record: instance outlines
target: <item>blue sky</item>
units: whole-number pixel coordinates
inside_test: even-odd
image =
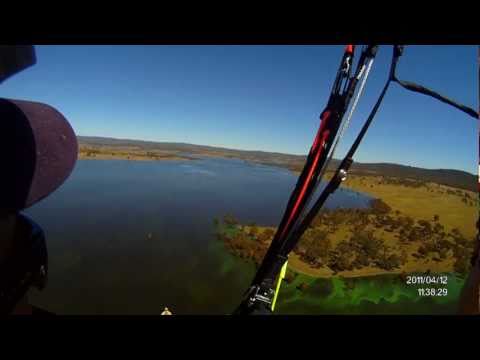
[[[299,154],[307,154],[319,124],[318,116],[326,103],[344,46],[76,46],[37,46],[37,65],[11,78],[0,86],[0,96],[44,102],[54,106],[67,117],[78,135],[99,136],[199,144],[251,150],[260,150]],[[475,120],[459,111],[425,96],[408,92],[394,83],[357,154],[356,160],[362,162],[390,162],[429,168],[451,168],[476,173],[478,158],[478,126]],[[478,72],[475,46],[407,46],[398,68],[399,77],[426,85],[471,107],[478,108]],[[391,53],[391,47],[381,47],[362,98],[345,137],[339,146],[336,158],[346,152],[373,104],[386,79]]]

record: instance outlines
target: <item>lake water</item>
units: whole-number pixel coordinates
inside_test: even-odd
[[[58,191],[26,212],[45,229],[49,252],[49,284],[43,292],[31,292],[34,303],[61,314],[159,314],[166,305],[178,314],[227,314],[234,309],[253,276],[253,267],[229,256],[215,238],[213,220],[230,213],[241,221],[273,226],[277,225],[297,178],[287,170],[228,159],[202,159],[195,161],[144,162],[112,160],[79,161],[72,175]],[[327,207],[367,207],[369,198],[347,190],[340,190],[327,202]]]

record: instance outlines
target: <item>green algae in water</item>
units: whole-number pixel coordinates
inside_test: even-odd
[[[356,314],[360,315],[381,314],[420,314],[424,315],[437,314],[455,314],[457,310],[457,302],[465,280],[451,273],[437,274],[435,276],[446,275],[448,279],[447,285],[448,295],[440,297],[421,297],[418,292],[418,288],[440,288],[440,284],[424,285],[407,285],[399,275],[383,275],[353,278],[332,277],[328,279],[316,278],[297,273],[293,281],[289,284],[283,281],[277,301],[276,314]],[[253,264],[241,260],[232,255],[226,250],[220,240],[215,247],[222,259],[220,269],[222,274],[238,282],[241,273],[246,285],[255,273]],[[232,226],[224,226],[216,229],[225,234],[232,235],[239,230]],[[306,290],[302,291],[297,288],[302,284],[306,284]],[[426,274],[409,274],[424,276]]]
[[[229,252],[225,247],[224,243],[220,240],[209,243],[209,251],[219,262],[219,270],[220,275],[233,277],[237,281],[248,283],[255,274],[255,267],[252,261],[247,261],[239,259]],[[235,227],[222,224],[216,225],[216,235],[225,234],[232,237],[238,230]]]
[[[408,285],[399,280],[399,275],[385,275],[345,279],[340,277],[336,277],[329,279],[316,279],[300,273],[291,284],[282,284],[277,307],[277,313],[282,314],[427,314],[456,314],[458,300],[464,281],[453,274],[447,274],[448,280],[446,287],[448,291],[448,296],[438,297],[420,297],[418,291],[419,285]],[[307,289],[302,292],[296,288],[302,283],[308,284]],[[440,287],[440,285],[425,285],[422,287]]]

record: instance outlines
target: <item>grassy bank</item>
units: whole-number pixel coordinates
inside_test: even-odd
[[[349,175],[348,179],[341,186],[356,191],[368,194],[383,201],[391,207],[394,212],[398,211],[416,220],[425,219],[431,219],[437,214],[441,220],[447,232],[457,228],[468,238],[475,236],[476,232],[475,225],[478,215],[478,205],[477,201],[478,195],[474,192],[432,183],[404,180],[379,176],[365,176]],[[331,177],[333,173],[327,173],[327,178]]]

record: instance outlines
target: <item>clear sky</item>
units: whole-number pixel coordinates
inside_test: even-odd
[[[76,46],[36,46],[38,64],[0,84],[0,96],[44,102],[53,105],[67,117],[78,135],[99,136],[220,146],[239,149],[272,151],[297,154],[307,154],[319,124],[318,118],[326,102],[343,50],[343,45],[335,46]],[[475,120],[459,111],[426,96],[411,93],[393,84],[373,124],[357,153],[356,160],[362,162],[390,162],[429,168],[451,168],[476,173],[478,158],[478,126]],[[476,109],[478,105],[478,68],[476,62],[476,46],[407,46],[397,71],[400,78],[421,83]],[[386,79],[391,56],[391,47],[381,47],[362,98],[352,120],[352,124],[337,152],[337,158],[346,152],[377,97]]]

